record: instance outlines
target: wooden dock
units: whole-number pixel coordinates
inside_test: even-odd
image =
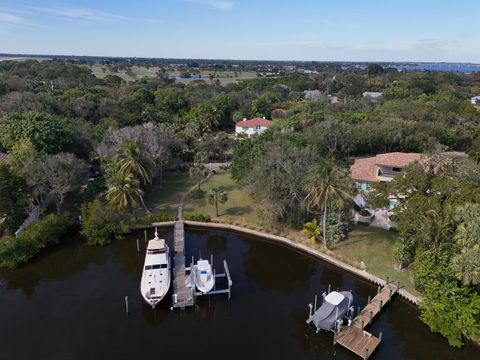
[[[184,308],[195,305],[195,287],[192,280],[190,272],[190,265],[187,270],[185,263],[185,243],[184,224],[182,216],[182,208],[179,208],[178,219],[175,223],[174,228],[174,254],[173,285],[172,308]]]
[[[379,345],[381,340],[381,333],[379,338],[376,337],[364,330],[366,326],[370,324],[375,316],[380,313],[385,306],[389,303],[392,297],[398,290],[398,286],[390,283],[387,283],[367,305],[357,315],[352,321],[350,325],[342,328],[337,335],[336,333],[334,342],[343,346],[358,355],[364,359],[368,359]]]

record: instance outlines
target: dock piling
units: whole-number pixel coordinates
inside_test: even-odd
[[[146,244],[147,242],[147,231],[145,228],[144,233],[144,240]]]
[[[139,239],[137,239],[136,242],[137,248],[137,252],[140,252],[139,243]]]
[[[125,302],[127,316],[129,313],[129,309],[128,296],[125,296]]]

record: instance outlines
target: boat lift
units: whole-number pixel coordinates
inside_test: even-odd
[[[212,253],[210,263],[212,267],[213,271],[213,275],[215,280],[213,289],[207,293],[203,293],[199,291],[194,291],[194,296],[196,297],[208,295],[228,294],[228,301],[231,297],[231,288],[233,284],[227,262],[226,260],[223,260],[223,273],[216,273],[216,271],[213,267],[213,255]],[[191,277],[191,283],[194,288],[195,285],[193,279],[193,273],[192,271],[194,263],[194,258],[192,255],[192,261],[190,267],[186,269]],[[225,283],[226,283],[224,288],[218,288],[217,283],[217,279],[222,279],[220,278],[225,278]]]

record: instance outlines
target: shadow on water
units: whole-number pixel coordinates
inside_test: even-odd
[[[222,270],[222,259],[227,259],[234,283],[230,303],[224,295],[199,298],[195,308],[184,311],[170,311],[169,295],[155,311],[143,302],[139,289],[145,246],[143,231],[134,233],[105,247],[90,247],[75,233],[63,244],[43,254],[33,262],[16,270],[0,272],[0,335],[2,339],[0,359],[143,359],[155,357],[182,359],[194,357],[268,359],[357,359],[354,355],[333,344],[332,334],[328,333],[317,334],[305,322],[308,311],[307,304],[312,301],[315,294],[321,295],[328,287],[353,290],[356,304],[365,305],[368,295],[375,295],[376,286],[337,269],[316,259],[268,242],[231,232],[186,229],[186,254],[208,258],[214,253],[214,268]],[[465,359],[480,358],[479,348],[468,346],[459,350],[450,348],[444,339],[432,333],[418,318],[418,309],[397,298],[368,329],[373,335],[383,331],[383,341],[374,359]],[[172,230],[159,230],[159,235],[172,245]],[[130,314],[126,315],[124,298],[128,294]],[[140,254],[136,248],[136,239],[140,240]],[[153,237],[153,230],[149,229],[149,238]]]

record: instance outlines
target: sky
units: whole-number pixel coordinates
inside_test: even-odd
[[[168,58],[327,61],[406,61],[467,62],[480,63],[480,0],[341,0],[80,0],[38,0],[0,0],[0,53],[155,57]]]

